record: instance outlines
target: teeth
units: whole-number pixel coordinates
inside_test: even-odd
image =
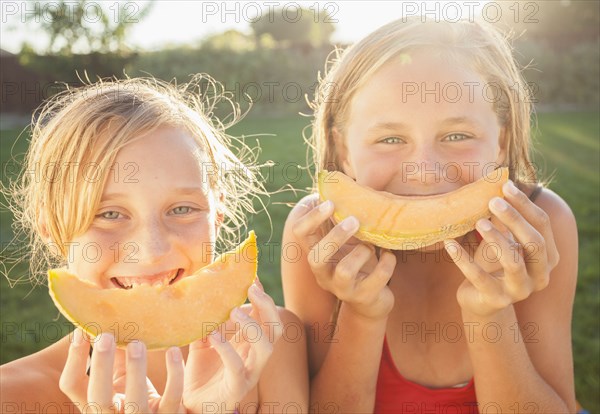
[[[112,278],[116,281],[116,283],[126,289],[135,288],[141,286],[148,286],[159,287],[168,285],[176,278],[179,273],[180,268],[175,270],[167,272],[166,271],[161,278],[159,273],[154,276],[140,277],[132,277],[126,276],[116,277]]]

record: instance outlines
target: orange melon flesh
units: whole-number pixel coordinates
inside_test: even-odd
[[[255,280],[257,273],[257,250],[255,233],[250,231],[249,237],[235,250],[219,256],[213,263],[170,285],[158,287],[143,285],[128,289],[114,288],[104,289],[81,279],[63,269],[49,270],[49,292],[60,312],[73,323],[94,337],[103,332],[109,332],[116,336],[117,346],[122,348],[134,339],[144,342],[148,349],[163,349],[172,346],[183,346],[206,336],[229,318],[230,311],[246,301],[248,289]]]
[[[350,216],[356,217],[361,225],[355,236],[359,239],[381,247],[396,250],[410,250],[425,247],[447,239],[459,237],[474,229],[477,221],[482,218],[488,218],[492,215],[488,208],[488,203],[494,196],[503,197],[502,186],[508,179],[508,168],[501,168],[491,172],[474,182],[448,193],[422,197],[396,195],[386,192],[377,191],[358,184],[353,179],[338,171],[331,172],[325,171],[320,172],[318,178],[318,188],[321,201],[331,200],[334,204],[333,220],[337,223]]]

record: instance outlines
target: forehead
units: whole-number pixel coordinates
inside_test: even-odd
[[[385,117],[390,115],[410,118],[418,113],[426,113],[432,116],[461,117],[466,113],[476,116],[484,113],[488,115],[493,114],[493,103],[497,98],[498,89],[491,83],[487,83],[484,78],[465,64],[459,64],[460,60],[455,58],[451,59],[434,54],[420,53],[402,55],[385,64],[366,81],[353,97],[350,107],[350,120],[356,116],[367,117],[371,119]]]
[[[189,132],[181,128],[169,127],[162,127],[148,133],[143,134],[127,144],[119,150],[114,161],[112,174],[108,175],[104,191],[127,189],[131,190],[135,184],[139,188],[147,188],[157,192],[166,191],[173,186],[201,186],[205,191],[209,190],[209,175],[212,170],[212,164],[209,158]]]

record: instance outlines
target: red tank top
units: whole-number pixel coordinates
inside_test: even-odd
[[[375,413],[380,414],[419,413],[442,414],[478,414],[474,383],[473,379],[464,387],[431,389],[405,379],[397,369],[393,361],[386,339],[384,338],[383,350],[378,377],[376,393]]]

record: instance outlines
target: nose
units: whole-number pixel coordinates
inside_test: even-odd
[[[152,265],[159,262],[171,252],[171,235],[167,227],[159,219],[153,218],[139,225],[133,235],[134,237],[133,241],[136,245],[137,255],[137,263]]]
[[[443,179],[442,175],[443,167],[434,147],[431,143],[420,140],[414,144],[412,149],[402,161],[402,175],[406,181],[418,182],[424,184],[429,184],[438,183]]]

